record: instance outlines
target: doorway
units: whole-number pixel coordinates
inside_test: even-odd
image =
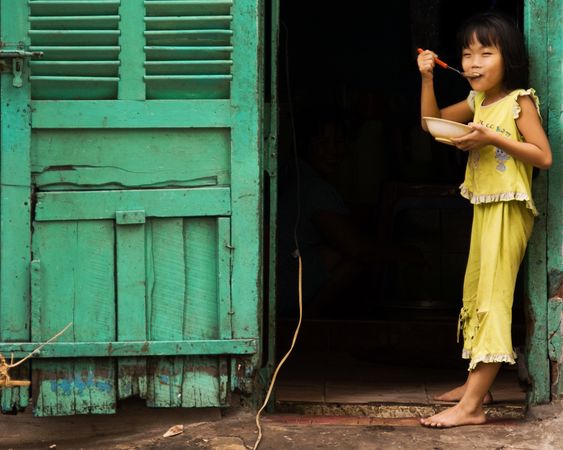
[[[279,128],[278,279],[277,360],[289,347],[298,314],[297,265],[294,252],[298,246],[303,259],[304,324],[296,349],[279,376],[276,407],[281,411],[341,414],[360,410],[378,414],[396,414],[404,405],[413,414],[425,414],[437,407],[432,397],[463,382],[468,362],[461,359],[461,347],[456,341],[457,317],[461,306],[462,286],[469,241],[472,212],[470,204],[459,196],[458,186],[463,179],[466,154],[432,139],[419,126],[419,76],[415,60],[417,47],[430,48],[455,67],[460,63],[454,41],[457,28],[469,14],[494,7],[523,22],[523,1],[478,1],[460,11],[454,3],[437,0],[401,0],[384,4],[362,4],[360,8],[333,8],[317,0],[305,4],[281,3],[280,48],[278,70],[280,109]],[[493,387],[493,414],[523,414],[528,382],[523,357],[517,365],[503,367]],[[468,92],[467,82],[451,71],[435,69],[436,90],[440,106],[464,99]],[[518,353],[524,352],[526,329],[522,276],[517,287],[513,313],[513,343]],[[312,210],[325,211],[313,217]]]

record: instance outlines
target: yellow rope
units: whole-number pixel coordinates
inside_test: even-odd
[[[48,340],[40,345],[25,357],[16,363],[13,363],[13,353],[12,355],[10,364],[7,363],[5,358],[0,352],[0,387],[29,386],[30,381],[11,380],[9,374],[9,370],[18,366],[32,357],[41,349],[48,344],[52,342],[62,335],[72,324],[74,322],[71,322],[59,332]]]

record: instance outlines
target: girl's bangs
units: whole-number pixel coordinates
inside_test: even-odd
[[[498,34],[496,30],[486,24],[480,24],[463,31],[460,42],[462,49],[467,48],[473,43],[477,42],[486,47],[496,47],[500,48]]]

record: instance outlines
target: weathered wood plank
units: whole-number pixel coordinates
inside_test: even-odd
[[[562,119],[563,103],[563,0],[552,0],[548,2],[549,11],[547,29],[547,63],[549,76],[548,131],[553,154],[553,164],[548,174],[548,203],[547,230],[547,272],[548,276],[547,289],[549,305],[554,307],[555,311],[562,309],[563,295],[563,235],[562,231],[563,217],[563,127]],[[559,329],[552,332],[559,334],[559,339],[550,339],[550,343],[553,347],[553,360],[557,367],[557,375],[553,370],[552,389],[553,398],[559,398],[563,393],[563,353],[561,336],[562,330],[562,318],[561,314],[553,320],[559,319]]]
[[[263,88],[260,76],[263,62],[260,57],[259,46],[261,45],[257,21],[262,14],[257,1],[251,0],[234,2],[232,9],[233,21],[233,78],[231,96],[232,108],[237,111],[233,124],[232,137],[231,171],[232,183],[232,220],[233,270],[232,274],[233,336],[239,338],[251,338],[259,335],[259,322],[262,316],[262,280],[261,276],[262,260],[261,244],[262,238],[262,154],[262,110]],[[257,90],[247,89],[246,86],[259,86]]]
[[[268,197],[264,199],[269,211],[269,221],[268,228],[269,234],[265,243],[268,247],[265,251],[264,263],[269,265],[265,271],[267,275],[268,309],[267,335],[264,328],[262,332],[263,339],[268,339],[267,348],[268,353],[263,375],[261,379],[270,380],[277,363],[276,344],[277,277],[276,273],[278,202],[278,134],[279,102],[277,85],[278,81],[279,22],[280,0],[271,0],[270,49],[269,53],[270,63],[270,103],[265,105],[268,114],[264,114],[266,148],[264,165],[268,175],[268,180],[264,188],[269,190]],[[273,409],[275,398],[271,398],[269,406],[269,410]]]
[[[118,98],[121,100],[145,100],[145,86],[143,79],[145,72],[144,68],[145,54],[143,50],[144,44],[144,33],[145,26],[144,22],[145,10],[144,4],[140,2],[125,1],[120,3],[119,14],[121,18],[120,23],[120,36],[119,40],[120,50],[120,62],[118,92]]]
[[[34,254],[41,262],[41,286],[40,333],[41,341],[45,341],[66,326],[69,322],[73,322],[72,328],[60,337],[56,343],[114,341],[116,337],[115,323],[114,272],[114,230],[112,221],[76,222],[36,223],[34,235]],[[114,362],[108,358],[98,359],[79,358],[73,360],[43,361],[39,359],[33,362],[34,414],[38,416],[95,413],[111,413],[115,411],[115,377]],[[75,356],[84,357],[84,352]]]
[[[42,260],[43,274],[41,281],[40,309],[39,328],[33,331],[33,335],[44,341],[57,333],[74,320],[74,264],[76,257],[77,225],[74,221],[47,227],[36,223],[33,240],[33,254],[36,259]],[[33,361],[32,380],[34,414],[38,416],[72,414],[72,403],[74,399],[72,389],[73,361],[38,361]],[[75,329],[71,328],[59,338],[57,342],[73,342]],[[46,276],[45,267],[50,267],[54,272],[50,277]],[[65,254],[65,258],[60,258],[60,254]]]
[[[30,94],[29,83],[25,83],[20,87],[13,87],[14,77],[9,73],[1,75],[0,86],[0,180],[2,188],[0,194],[0,211],[2,219],[0,223],[0,276],[2,287],[0,294],[0,341],[29,340],[29,314],[30,226],[30,166],[29,149],[30,141],[29,110]],[[11,13],[0,16],[0,28],[2,32],[2,41],[6,43],[21,42],[28,45],[27,26],[27,4],[23,1],[0,0],[0,8]]]
[[[224,362],[226,358],[217,358],[202,356],[194,356],[184,359],[184,374],[182,386],[182,407],[212,407],[227,406],[226,385],[224,385],[226,365]]]
[[[28,74],[28,67],[23,63],[22,84],[19,88],[14,86],[14,75],[9,72],[3,73],[0,77],[0,261],[0,342],[19,340],[29,340],[30,336],[30,227],[30,213],[31,203],[29,146],[31,133],[30,126],[30,84],[25,80]],[[27,47],[29,43],[27,15],[28,11],[27,1],[0,0],[0,11],[5,11],[0,16],[1,41],[9,46],[19,42]],[[17,410],[28,405],[29,387],[20,387],[9,389],[0,389],[0,410],[6,412]],[[29,368],[25,367],[16,373],[29,375]]]
[[[230,188],[195,188],[189,189],[146,190],[75,192],[45,192],[37,194],[36,214],[35,219],[39,221],[90,219],[114,219],[116,211],[143,209],[148,217],[175,217],[216,216],[229,215],[231,207],[230,202]]]
[[[257,347],[257,339],[207,340],[185,340],[133,341],[128,342],[110,341],[100,342],[96,341],[86,342],[54,342],[43,348],[35,358],[39,360],[43,358],[88,357],[127,357],[141,355],[153,356],[176,355],[212,355],[233,354],[243,355],[256,353]],[[6,354],[13,352],[15,358],[22,358],[39,346],[42,342],[13,342],[13,343],[0,343],[0,352]]]
[[[133,341],[146,340],[147,334],[146,299],[145,240],[145,224],[135,224],[133,225],[116,225],[116,232],[117,296],[117,328],[119,341]],[[118,398],[125,398],[136,395],[142,398],[146,397],[146,358],[120,358],[118,362]]]
[[[182,219],[152,219],[151,246],[151,257],[153,278],[149,287],[151,299],[151,306],[149,326],[149,337],[154,340],[182,340],[186,308],[186,285],[185,246],[186,238]],[[149,368],[147,402],[148,406],[169,407],[181,406],[181,390],[183,371],[183,360],[172,356],[149,361]]]
[[[77,223],[77,245],[76,252],[77,258],[74,262],[75,279],[74,322],[74,339],[79,342],[116,340],[115,273],[115,237],[114,224],[110,221],[82,221]],[[115,368],[115,360],[108,358],[79,358],[74,361],[74,414],[103,414],[114,413],[116,409]]]
[[[232,111],[228,100],[153,100],[147,102],[124,100],[112,101],[110,109],[107,101],[58,101],[38,100],[32,102],[32,108],[34,112],[32,118],[32,125],[33,129],[48,128],[134,128],[229,128],[232,124],[232,117],[236,111]]]
[[[31,152],[31,164],[34,183],[41,189],[71,190],[96,186],[103,189],[145,186],[150,187],[191,187],[215,185],[226,185],[230,183],[230,134],[228,130],[210,129],[197,129],[185,130],[167,129],[83,130],[78,134],[73,130],[34,130]]]
[[[528,394],[528,402],[534,404],[549,402],[550,396],[549,382],[550,374],[549,362],[547,358],[547,296],[546,273],[546,225],[547,203],[547,176],[544,172],[534,180],[534,198],[538,208],[542,214],[536,220],[532,237],[529,244],[526,261],[526,296],[528,300],[528,320],[533,324],[527,337],[527,365],[532,382],[532,386]],[[529,0],[524,3],[524,19],[526,42],[530,58],[530,67],[531,85],[537,87],[543,100],[542,107],[542,114],[545,122],[548,93],[544,92],[549,86],[548,68],[545,57],[545,51],[547,44],[547,33],[548,9],[546,0]]]
[[[145,257],[145,227],[142,223],[133,225],[116,225],[116,254],[117,276],[117,325],[119,341],[135,341],[146,340],[147,334],[146,302]]]
[[[231,284],[232,262],[232,255],[231,234],[230,219],[226,218],[217,218],[217,284],[218,306],[218,317],[219,339],[232,339],[232,323]]]
[[[184,220],[185,252],[185,258],[183,262],[186,268],[186,300],[184,322],[182,332],[184,339],[217,339],[219,335],[218,311],[219,313],[217,282],[218,278],[217,271],[217,220],[213,218],[207,219],[188,219]]]

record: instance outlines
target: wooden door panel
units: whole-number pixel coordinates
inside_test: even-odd
[[[146,187],[194,187],[230,184],[230,134],[228,129],[199,128],[186,130],[180,129],[148,129],[112,129],[108,130],[88,129],[78,133],[74,130],[48,129],[35,130],[32,138],[31,158],[33,181],[39,190],[112,189]]]
[[[0,313],[0,351],[21,358],[72,321],[73,328],[43,350],[32,364],[36,415],[114,412],[116,399],[138,394],[153,406],[227,406],[230,389],[235,388],[232,354],[250,361],[239,378],[251,379],[257,355],[260,279],[259,233],[261,220],[260,115],[258,40],[260,14],[257,0],[162,1],[158,0],[0,0],[1,39],[45,55],[23,64],[22,87],[15,88],[12,74],[3,71],[1,113],[2,248]],[[2,409],[26,405],[26,390],[1,392]]]
[[[114,251],[115,243],[113,221],[92,221],[36,222],[34,226],[33,254],[36,271],[32,292],[32,340],[36,342],[45,341],[72,322],[73,326],[59,338],[59,342],[115,341],[116,335],[115,270]],[[79,358],[74,360],[68,359],[34,361],[32,373],[34,401],[34,415],[41,416],[115,412],[116,394],[113,388],[115,383],[114,364],[109,358]]]
[[[73,321],[72,330],[60,337],[60,342],[173,341],[228,339],[232,337],[230,318],[230,227],[228,218],[148,218],[146,224],[120,224],[107,220],[40,221],[35,224],[33,254],[35,271],[32,301],[32,329],[34,342],[44,341]],[[146,399],[149,406],[226,406],[228,402],[229,359],[225,357],[183,357],[87,358],[34,361],[33,368],[35,414],[39,416],[114,412],[116,399],[136,395]]]

